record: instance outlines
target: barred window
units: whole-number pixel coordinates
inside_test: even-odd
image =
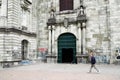
[[[69,10],[73,10],[73,0],[59,0],[60,6],[60,11]]]

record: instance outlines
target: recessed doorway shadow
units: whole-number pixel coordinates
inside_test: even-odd
[[[62,63],[72,63],[73,59],[73,49],[71,48],[63,48],[62,51]]]

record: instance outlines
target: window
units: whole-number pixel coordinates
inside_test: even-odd
[[[30,0],[21,0],[21,20],[22,30],[27,30],[28,27],[31,26],[31,5],[32,3],[28,1]]]
[[[67,10],[73,10],[73,0],[61,0],[59,1],[60,5],[60,11]]]
[[[22,8],[22,12],[21,16],[22,20],[21,25],[23,26],[27,26],[27,20],[28,16],[27,18],[28,14],[27,16],[28,11]]]

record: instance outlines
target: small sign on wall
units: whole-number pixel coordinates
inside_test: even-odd
[[[40,53],[41,52],[44,53],[42,52],[47,52],[48,49],[46,48],[40,48],[38,49]]]

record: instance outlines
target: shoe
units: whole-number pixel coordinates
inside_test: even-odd
[[[100,73],[98,70],[97,73]]]
[[[90,73],[91,73],[91,71],[87,72]]]

